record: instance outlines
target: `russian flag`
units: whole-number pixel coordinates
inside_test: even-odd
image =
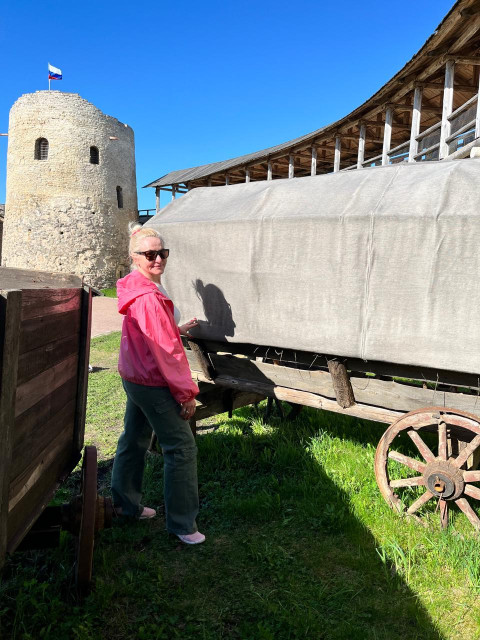
[[[60,69],[56,68],[49,63],[48,64],[48,79],[51,80],[61,80],[62,78],[62,73]]]

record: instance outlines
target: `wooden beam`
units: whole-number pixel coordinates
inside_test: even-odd
[[[267,166],[267,180],[272,180],[272,163],[269,159]]]
[[[230,177],[227,173],[225,176],[225,185],[230,185]]]
[[[389,164],[388,152],[390,151],[391,143],[392,130],[393,114],[393,107],[387,107],[386,110],[385,117],[384,136],[383,140],[382,157],[382,167]]]
[[[417,137],[420,131],[420,127],[422,104],[423,89],[420,87],[416,87],[414,91],[414,102],[413,106],[411,127],[410,140],[409,153],[408,162],[415,162],[415,157],[418,151],[418,144]]]
[[[157,186],[155,189],[156,205],[156,213],[158,214],[160,210],[160,187]]]
[[[341,137],[337,136],[335,140],[334,166],[334,172],[338,172],[340,168],[341,154]]]
[[[290,179],[294,177],[294,158],[293,154],[290,154],[289,156],[288,167],[288,178]]]
[[[454,78],[455,62],[452,60],[447,60],[445,68],[445,77],[443,99],[443,103],[442,120],[440,140],[439,157],[441,159],[447,157],[449,154],[449,149],[446,140],[450,134],[451,130],[451,125],[449,118],[453,109],[453,94]]]
[[[250,168],[247,167],[245,171],[245,182],[248,183],[250,182]]]
[[[456,64],[469,65],[480,65],[480,57],[464,57],[452,55],[448,55],[450,56],[447,56],[447,62],[452,62]]]
[[[366,128],[366,124],[362,122],[360,125],[359,134],[358,144],[357,165],[357,169],[363,168],[363,164],[365,153],[365,148]]]

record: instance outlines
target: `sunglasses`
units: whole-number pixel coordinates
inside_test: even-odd
[[[163,249],[157,250],[142,251],[140,252],[136,251],[135,253],[140,255],[144,255],[147,260],[150,261],[154,261],[158,255],[161,259],[165,259],[168,258],[169,254],[169,249],[165,249],[161,248]]]

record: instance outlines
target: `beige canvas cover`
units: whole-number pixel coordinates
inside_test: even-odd
[[[459,161],[404,164],[296,179],[266,181],[220,187],[195,189],[168,205],[146,225],[158,229],[171,252],[163,282],[185,320],[195,316],[201,321],[197,336],[344,356],[480,373],[480,263],[479,240],[480,198],[480,160],[470,159]]]

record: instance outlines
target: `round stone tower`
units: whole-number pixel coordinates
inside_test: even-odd
[[[10,111],[7,163],[7,184],[2,252],[3,266],[74,273],[84,276],[86,283],[99,287],[111,286],[128,271],[128,223],[138,217],[133,129],[104,113],[76,94],[53,91],[38,91],[20,96]]]

